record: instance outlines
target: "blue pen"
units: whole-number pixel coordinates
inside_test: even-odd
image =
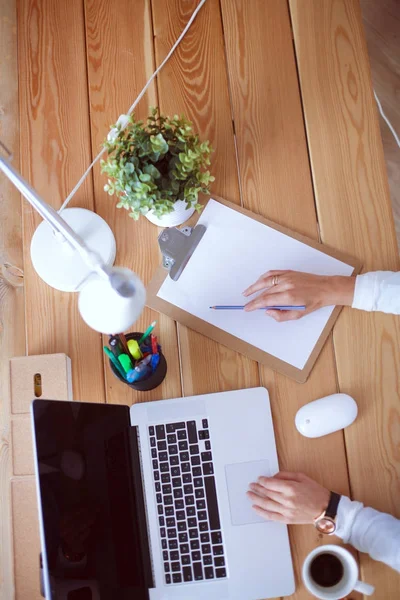
[[[126,375],[126,378],[130,384],[131,383],[144,379],[146,376],[150,374],[151,370],[151,366],[150,364],[152,356],[150,355],[145,358],[139,362],[137,364],[135,368],[130,370]]]
[[[306,309],[306,306],[298,306],[282,305],[280,306],[276,306],[262,307],[256,310],[282,310],[280,311],[297,310],[302,311]],[[244,310],[245,305],[219,305],[215,306],[208,307],[211,309],[216,310]]]

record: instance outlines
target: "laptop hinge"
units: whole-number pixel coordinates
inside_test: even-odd
[[[129,432],[130,443],[132,459],[133,491],[136,506],[140,536],[140,543],[142,551],[143,568],[143,572],[146,584],[148,588],[155,588],[154,577],[154,570],[152,558],[150,536],[149,532],[147,503],[144,488],[144,483],[143,470],[138,427],[131,426]]]

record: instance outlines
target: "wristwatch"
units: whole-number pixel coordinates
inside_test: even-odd
[[[336,519],[338,506],[341,496],[334,492],[330,492],[330,499],[327,507],[318,517],[314,519],[314,525],[318,531],[324,534],[330,535],[334,533],[336,529]]]

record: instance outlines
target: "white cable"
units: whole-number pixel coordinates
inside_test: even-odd
[[[113,141],[121,130],[125,128],[128,122],[127,116],[133,112],[139,102],[143,97],[149,86],[170,58],[186,34],[201,8],[205,4],[206,0],[200,0],[200,1],[184,29],[166,57],[147,82],[142,90],[134,102],[129,109],[127,115],[122,115],[118,118],[117,123],[121,128],[112,128],[107,137],[109,141]],[[61,212],[68,204],[84,181],[91,170],[101,157],[106,151],[106,148],[103,148],[90,165],[64,202],[58,212]]]
[[[391,123],[384,112],[382,106],[378,97],[374,89],[374,93],[375,99],[377,103],[379,111],[382,117],[385,121],[393,135],[396,142],[400,149],[400,141],[399,137]]]

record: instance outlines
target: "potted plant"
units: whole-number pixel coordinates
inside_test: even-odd
[[[155,224],[164,227],[180,225],[196,211],[201,209],[198,199],[199,193],[209,193],[209,185],[214,179],[207,168],[210,164],[210,154],[212,150],[208,141],[200,142],[198,135],[194,133],[192,124],[182,116],[167,117],[160,114],[158,108],[152,108],[146,124],[135,120],[134,116],[126,116],[123,129],[117,122],[116,126],[116,136],[110,141],[105,141],[104,145],[108,152],[107,160],[101,161],[101,171],[108,175],[108,181],[104,188],[110,196],[115,195],[118,199],[117,208],[125,208],[133,219],[137,220],[142,214]]]

